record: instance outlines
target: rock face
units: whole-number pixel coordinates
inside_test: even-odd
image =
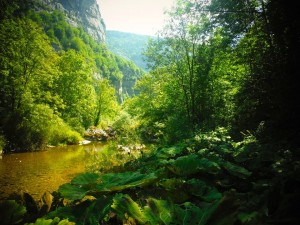
[[[60,10],[65,12],[66,18],[70,25],[76,27],[80,26],[90,35],[98,42],[105,42],[105,35],[106,29],[105,24],[101,15],[99,6],[96,0],[40,0],[40,2],[48,7],[53,10]]]

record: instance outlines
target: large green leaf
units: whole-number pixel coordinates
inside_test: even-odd
[[[126,217],[130,217],[136,220],[141,224],[145,224],[147,222],[144,214],[142,210],[138,204],[132,200],[130,196],[129,195],[117,194],[116,194],[113,200],[113,203],[111,207],[116,213],[119,219],[124,220],[128,218]]]
[[[174,206],[170,203],[164,200],[158,200],[153,198],[149,198],[148,200],[147,198],[147,204],[144,208],[144,214],[148,223],[155,225],[156,224],[169,224],[172,222],[173,218],[173,211]]]
[[[80,185],[66,184],[64,184],[60,186],[58,191],[60,192],[63,197],[68,199],[71,200],[76,200],[81,199],[87,195],[90,189],[88,188],[86,188]]]
[[[228,171],[231,175],[241,178],[245,179],[246,178],[250,176],[251,174],[251,172],[244,168],[235,164],[231,163],[227,161],[225,161],[221,163],[222,167],[224,167],[224,169]]]
[[[177,190],[182,188],[185,183],[185,180],[181,179],[173,178],[169,179],[164,179],[160,180],[158,184],[166,190]]]
[[[47,215],[48,218],[53,218],[57,217],[62,218],[67,218],[71,221],[77,223],[75,224],[81,225],[85,224],[86,225],[91,224],[89,225],[97,224],[104,219],[107,215],[110,209],[112,202],[112,197],[104,197],[104,196],[96,200],[86,200],[75,206],[61,207]]]
[[[148,185],[153,183],[158,179],[154,173],[147,174],[143,174],[139,172],[126,172],[124,173],[111,173],[105,174],[101,176],[91,173],[82,174],[76,177],[72,180],[70,184],[65,184],[59,187],[59,191],[62,195],[64,197],[71,200],[75,200],[82,199],[85,195],[99,196],[104,193],[124,190],[125,189],[135,187],[140,187]]]
[[[23,220],[23,216],[24,216],[26,212],[26,208],[24,206],[20,205],[14,200],[8,200],[0,202],[0,219],[1,225],[10,225],[19,223]]]
[[[179,206],[178,206],[174,208],[175,212],[174,213],[173,224],[180,225],[193,225],[204,224],[200,222],[203,215],[203,210],[192,203],[188,202],[187,202]]]
[[[73,200],[81,199],[86,195],[87,195],[90,190],[94,190],[100,176],[98,174],[92,173],[85,173],[77,176],[68,184],[64,184],[59,187],[59,191],[62,195],[64,197],[68,199]]]
[[[200,158],[198,155],[194,154],[190,154],[190,155],[179,157],[175,160],[170,160],[165,163],[168,169],[172,171],[174,174],[182,176],[187,176],[195,174],[201,172],[201,173],[216,174],[220,171],[220,168],[218,164],[205,158]]]
[[[146,174],[142,174],[139,172],[127,172],[123,173],[112,173],[104,174],[101,178],[101,184],[97,185],[97,191],[106,192],[118,191],[123,190],[125,189],[139,186],[139,187],[154,183],[157,179],[157,177],[154,173]]]
[[[130,196],[121,194],[117,194],[114,198],[112,208],[116,213],[119,219],[123,220],[127,220],[128,218],[132,218],[137,221],[141,224],[149,224],[153,225],[162,224],[169,225],[167,224],[178,225],[206,225],[211,218],[214,213],[218,208],[220,204],[221,200],[217,200],[211,203],[203,203],[201,208],[193,204],[194,203],[187,202],[181,205],[177,205],[165,200],[160,200],[152,198],[148,198],[146,206],[142,208],[137,203],[132,200]]]
[[[203,203],[201,208],[193,204],[194,203],[187,202],[181,205],[174,204],[171,202],[164,200],[160,200],[152,198],[147,198],[147,204],[143,208],[139,206],[139,204],[133,201],[130,196],[121,194],[117,194],[114,198],[112,208],[116,213],[119,219],[124,221],[129,218],[133,218],[135,220],[140,224],[149,224],[153,225],[162,224],[169,225],[167,224],[178,225],[206,225],[211,218],[214,213],[218,208],[220,204],[221,200],[217,200],[211,203]]]
[[[108,214],[111,209],[112,201],[112,197],[107,197],[103,196],[105,197],[100,198],[93,202],[90,206],[86,208],[85,215],[85,223],[82,224],[86,225],[88,224],[92,225],[97,224],[105,218]],[[75,223],[78,224],[80,223]]]
[[[212,203],[210,203],[202,204],[201,208],[190,202],[186,202],[180,206],[176,205],[175,204],[174,211],[174,215],[172,223],[172,225],[207,225],[209,224],[209,220],[213,217],[214,213],[218,208],[220,204],[220,200],[219,200]]]
[[[213,186],[202,180],[197,179],[193,179],[187,180],[175,178],[170,178],[172,179],[164,179],[159,182],[158,185],[168,191],[173,191],[176,196],[180,195],[183,192],[189,196],[196,196],[202,200],[208,202],[212,202],[221,198],[222,194]],[[177,192],[181,191],[181,193]]]
[[[187,191],[196,196],[207,202],[213,202],[213,201],[221,199],[222,195],[216,188],[212,186],[201,180],[196,179],[193,179],[189,180],[185,183]]]
[[[71,184],[80,185],[87,185],[89,186],[97,183],[99,179],[100,175],[99,175],[95,173],[84,173],[82,174],[81,174],[75,177],[71,182]]]
[[[135,219],[140,224],[149,224],[153,225],[162,224],[168,225],[169,224],[178,224],[175,218],[182,218],[182,215],[175,215],[176,213],[183,214],[185,213],[181,210],[175,210],[176,206],[178,208],[180,207],[169,202],[164,200],[160,200],[152,198],[147,199],[147,204],[143,209],[127,195],[117,194],[114,199],[114,203],[112,207],[117,214],[118,218],[124,221],[129,217]]]
[[[37,219],[35,223],[31,223],[27,225],[75,225],[75,223],[71,222],[70,222],[67,220],[60,220],[59,218],[49,219],[48,219],[41,218]]]
[[[166,148],[158,148],[156,152],[155,153],[156,157],[160,158],[161,159],[165,159],[169,158],[174,157],[179,154],[181,154],[184,150],[185,148],[184,147],[180,145],[175,145],[177,146],[173,146]]]

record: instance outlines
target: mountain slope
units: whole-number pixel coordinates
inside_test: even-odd
[[[67,0],[38,0],[33,3],[38,10],[40,8],[36,6],[41,3],[41,9],[46,7],[48,11],[60,10],[60,11],[64,12],[66,21],[73,27],[82,27],[86,33],[93,37],[95,41],[100,42],[104,42],[105,38],[105,24],[101,15],[100,9],[98,4],[96,0],[71,0],[73,1]]]
[[[147,66],[145,60],[144,62],[142,53],[146,50],[148,41],[151,36],[134,34],[132,33],[128,33],[124,32],[107,30],[106,33],[106,43],[109,50],[114,53],[124,58],[131,60],[139,67],[145,70],[147,70]]]
[[[90,126],[107,126],[115,117],[124,98],[134,95],[134,84],[145,73],[132,62],[124,59],[108,51],[106,45],[87,33],[82,26],[73,26],[68,20],[68,14],[65,10],[52,8],[42,2],[35,3],[39,0],[13,0],[13,4],[9,0],[1,1],[0,30],[0,135],[0,149],[19,151],[36,150],[41,149],[49,144],[53,145],[71,143],[78,143],[81,139],[80,135]],[[48,0],[51,3],[59,0]]]

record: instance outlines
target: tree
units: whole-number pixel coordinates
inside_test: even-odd
[[[225,1],[213,0],[210,9],[214,17],[213,26],[221,26],[226,33],[228,42],[236,45],[241,62],[248,67],[248,74],[242,85],[237,100],[239,107],[236,113],[236,121],[235,125],[237,130],[255,130],[260,124],[264,124],[264,134],[260,137],[266,137],[277,136],[281,138],[287,136],[292,140],[300,139],[292,134],[299,133],[299,127],[294,125],[299,123],[299,106],[295,103],[299,97],[298,90],[296,83],[297,66],[299,59],[299,20],[299,8],[280,0],[256,1],[258,0],[246,1]]]
[[[105,79],[101,79],[99,80],[95,80],[95,89],[97,97],[97,98],[94,121],[94,126],[102,125],[101,124],[101,122],[105,122],[102,120],[107,119],[111,119],[115,116],[118,111],[119,106],[117,100],[117,98],[115,94],[115,89],[110,85],[109,80]]]
[[[170,72],[168,68],[157,68],[156,70],[152,70],[149,74],[144,75],[137,83],[136,90],[139,94],[131,99],[129,99],[125,102],[126,108],[130,114],[137,118],[141,123],[140,128],[139,128],[142,135],[146,140],[157,140],[169,142],[173,142],[189,135],[191,130],[189,121],[185,113],[186,113],[185,109],[182,103],[184,100],[182,91],[178,83]]]
[[[22,19],[11,19],[3,20],[0,26],[0,47],[1,51],[0,58],[0,115],[1,119],[0,124],[0,129],[3,130],[8,142],[12,144],[11,148],[20,147],[27,149],[37,148],[41,145],[45,143],[47,136],[39,127],[34,125],[34,121],[30,120],[34,117],[32,113],[36,106],[40,105],[39,109],[45,110],[39,122],[45,125],[45,115],[51,117],[54,112],[46,105],[50,105],[55,109],[60,107],[60,99],[53,91],[53,86],[58,74],[56,64],[58,57],[56,53],[54,53],[47,37],[37,25],[29,19],[24,18]]]
[[[61,108],[60,112],[62,117],[69,125],[73,127],[78,131],[82,132],[84,128],[86,128],[92,124],[94,119],[94,113],[96,101],[96,96],[95,91],[93,86],[92,71],[92,67],[83,56],[79,53],[77,53],[73,50],[69,50],[63,53],[58,64],[60,72],[60,74],[56,82],[56,87],[55,91],[60,97],[63,101],[64,107]]]
[[[18,19],[14,20],[5,20],[0,25],[0,40],[1,54],[0,58],[1,74],[1,105],[8,109],[10,114],[35,101],[34,95],[38,94],[35,89],[39,88],[46,72],[51,74],[50,67],[51,63],[55,58],[55,54],[52,49],[46,36],[36,24],[30,20],[26,19]],[[52,79],[47,78],[49,82]]]
[[[213,43],[213,32],[209,30],[207,25],[208,17],[202,12],[198,10],[199,5],[192,1],[177,1],[177,5],[169,13],[170,18],[168,23],[162,33],[162,37],[155,41],[150,42],[146,55],[152,69],[162,67],[166,67],[173,76],[173,79],[177,82],[182,98],[181,106],[185,109],[185,113],[188,119],[191,128],[195,130],[198,127],[205,127],[209,118],[211,117],[212,112],[209,95],[210,95],[212,81],[210,77],[210,71],[212,68],[214,57],[214,53],[220,46]]]
[[[9,18],[12,14],[18,7],[15,0],[11,1],[13,0],[0,0],[0,22],[3,19],[5,19]]]

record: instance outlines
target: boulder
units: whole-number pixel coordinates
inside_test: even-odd
[[[144,144],[134,144],[136,145],[125,146],[121,145],[117,145],[117,149],[123,152],[124,153],[130,154],[132,150],[133,151],[140,151],[142,154],[142,150],[146,147]]]
[[[103,130],[93,126],[93,127],[88,128],[84,134],[84,136],[87,140],[98,141],[107,141],[105,140],[109,139],[109,135]]]

